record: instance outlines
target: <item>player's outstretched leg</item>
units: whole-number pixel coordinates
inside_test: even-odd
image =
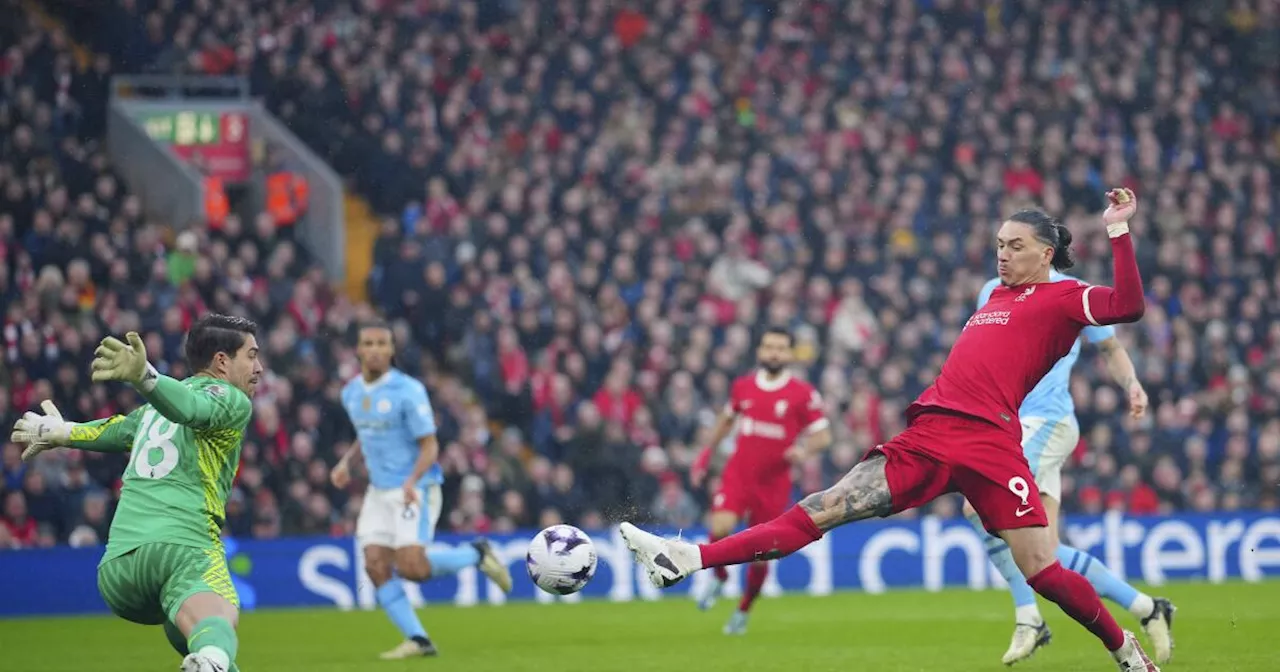
[[[966,517],[982,536],[990,560],[1008,584],[1015,608],[1015,629],[1008,649],[1002,658],[1004,665],[1012,665],[1030,657],[1040,648],[1049,644],[1052,638],[1051,632],[1040,613],[1036,601],[1035,591],[1029,586],[1015,562],[1007,544],[1001,539],[987,532],[978,514],[966,505]]]
[[[476,539],[468,545],[452,549],[427,551],[426,556],[431,568],[431,578],[452,575],[468,567],[477,567],[505,593],[512,591],[512,579],[508,568],[497,555],[489,542],[485,539]]]
[[[729,577],[727,569],[723,567],[715,567],[712,579],[704,584],[702,588],[697,592],[693,596],[699,610],[706,611],[712,609],[723,592]],[[723,536],[709,535],[709,542],[713,543],[724,537]]]
[[[1165,663],[1172,657],[1173,641],[1171,633],[1173,614],[1176,609],[1168,599],[1154,598],[1138,590],[1112,573],[1102,561],[1088,553],[1061,543],[1057,549],[1057,556],[1060,562],[1069,569],[1083,575],[1094,587],[1100,596],[1125,608],[1139,620],[1154,650],[1156,663]]]
[[[713,579],[705,584],[702,590],[694,595],[698,608],[704,611],[709,610],[715,605],[729,579],[727,568],[717,566],[713,571]],[[711,513],[709,541],[713,543],[730,535],[738,523],[738,515],[735,511],[725,510],[716,510]],[[724,495],[718,494],[718,498]]]
[[[468,544],[455,548],[426,550],[425,545],[411,545],[397,549],[394,556],[396,572],[405,579],[420,582],[434,578],[453,575],[468,567],[477,567],[505,592],[509,593],[512,587],[512,579],[508,568],[497,555],[488,541],[484,539],[477,539]]]
[[[827,490],[810,495],[779,517],[709,544],[697,545],[677,540],[667,540],[643,531],[628,523],[620,525],[620,534],[638,562],[644,567],[652,583],[659,588],[674,585],[699,569],[732,565],[784,557],[821,538],[825,532],[845,523],[888,514],[893,506],[885,472],[886,460],[882,455],[876,455],[858,464],[836,484]]]
[[[724,634],[729,635],[742,635],[746,634],[748,615],[755,601],[758,597],[768,576],[769,570],[769,565],[767,561],[750,563],[746,573],[746,583],[744,592],[738,607],[724,628]]]
[[[1055,545],[1046,527],[1029,527],[998,532],[1009,546],[1021,571],[1028,576],[1028,584],[1039,594],[1059,605],[1062,610],[1100,639],[1111,654],[1122,672],[1159,672],[1159,668],[1150,660],[1135,637],[1121,629],[1089,582],[1082,576],[1066,569],[1054,556]]]

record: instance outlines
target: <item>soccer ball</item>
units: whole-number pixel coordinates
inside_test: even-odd
[[[586,586],[593,577],[597,564],[597,556],[591,539],[580,529],[567,525],[554,525],[539,532],[530,543],[526,557],[526,566],[530,579],[546,592],[561,595],[576,593]]]

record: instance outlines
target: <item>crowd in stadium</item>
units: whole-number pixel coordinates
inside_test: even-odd
[[[209,310],[242,313],[260,322],[267,366],[226,523],[236,537],[351,533],[360,496],[329,485],[329,468],[351,445],[337,391],[356,372],[353,325],[380,312],[394,321],[401,367],[427,382],[439,423],[447,507],[442,529],[481,533],[566,521],[590,528],[628,516],[688,527],[702,518],[707,495],[687,486],[687,470],[735,376],[752,367],[755,338],[769,324],[794,332],[800,372],[820,387],[837,433],[832,450],[800,468],[799,488],[816,491],[902,427],[904,406],[932,379],[993,269],[993,231],[1002,214],[1033,203],[1061,216],[1076,236],[1080,278],[1109,281],[1109,253],[1098,215],[1106,187],[1125,184],[1144,200],[1134,227],[1149,304],[1144,320],[1120,331],[1152,400],[1148,417],[1136,421],[1087,349],[1073,384],[1083,435],[1063,490],[1068,512],[1280,508],[1280,278],[1274,273],[1280,205],[1273,201],[1280,162],[1280,20],[1275,2],[852,2],[739,0],[627,2],[424,0],[420,2],[65,2],[66,31],[3,0],[0,62],[0,296],[5,344],[0,370],[0,426],[49,397],[79,421],[130,409],[133,393],[88,384],[88,359],[101,336],[137,328],[161,371],[182,377],[181,336],[193,317]],[[108,76],[118,71],[244,74],[269,107],[385,215],[366,306],[336,293],[300,247],[266,215],[211,231],[152,221],[112,172],[103,141]],[[103,541],[125,458],[66,450],[24,466],[15,445],[0,454],[0,548]],[[952,516],[956,501],[938,501],[933,511]]]

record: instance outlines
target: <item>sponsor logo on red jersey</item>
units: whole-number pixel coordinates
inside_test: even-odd
[[[794,445],[799,437],[825,419],[821,395],[809,383],[787,376],[770,382],[760,374],[750,374],[735,381],[731,393],[730,407],[738,416],[736,450],[730,461],[732,468],[751,473],[754,478],[785,475],[790,473],[790,465],[785,456],[786,451]]]

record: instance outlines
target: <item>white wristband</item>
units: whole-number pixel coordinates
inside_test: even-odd
[[[1129,233],[1128,221],[1112,224],[1108,224],[1107,227],[1108,236],[1113,239]]]
[[[137,387],[142,393],[148,393],[155,389],[158,383],[159,378],[159,374],[152,364],[148,362],[142,379],[138,382]]]

